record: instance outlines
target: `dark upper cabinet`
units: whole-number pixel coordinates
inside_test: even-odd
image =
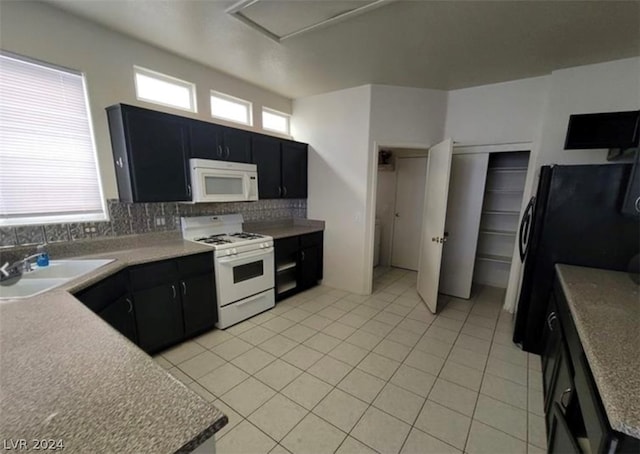
[[[234,129],[211,123],[192,120],[189,125],[190,145],[190,157],[195,158],[229,161],[247,163],[251,161],[251,133],[247,131]]]
[[[254,134],[252,144],[252,162],[257,165],[258,173],[259,199],[287,198],[307,198],[307,145],[302,143],[279,139],[268,136]]]
[[[281,180],[281,165],[280,140],[268,136],[258,135],[254,135],[252,147],[252,163],[257,164],[258,180],[258,191],[260,199],[273,199],[281,197],[282,193]]]
[[[223,128],[222,139],[224,156],[220,159],[229,161],[247,163],[251,162],[251,132],[230,128]]]
[[[191,199],[191,194],[188,170],[188,127],[183,118],[167,114],[126,105],[115,105],[107,109],[119,194],[122,201],[134,202],[186,201]]]
[[[281,148],[281,159],[282,197],[287,198],[307,198],[307,145],[300,143],[287,141],[283,141]]]

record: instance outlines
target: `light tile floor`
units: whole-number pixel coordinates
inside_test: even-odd
[[[214,330],[157,355],[154,359],[185,384],[226,413],[230,423],[214,437],[217,454],[290,453],[296,454],[349,453],[537,453],[545,451],[545,427],[543,418],[540,357],[523,352],[511,343],[512,316],[500,309],[504,290],[490,287],[477,288],[471,301],[441,296],[444,308],[436,317],[429,312],[415,291],[416,273],[392,268],[375,268],[374,294],[363,297],[321,285],[280,303],[271,310],[223,331]],[[196,449],[198,453],[212,452],[213,439]]]

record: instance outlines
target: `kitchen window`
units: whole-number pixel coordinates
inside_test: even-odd
[[[262,128],[266,130],[277,132],[288,135],[290,134],[290,116],[286,114],[264,107],[263,106],[262,113]]]
[[[84,75],[80,72],[47,64],[3,51],[0,55],[0,226],[6,226],[107,220],[100,178]]]
[[[134,66],[136,96],[138,100],[149,102],[156,104],[180,109],[192,112],[197,112],[196,95],[196,89],[193,83],[141,67]]]
[[[248,101],[219,92],[217,92],[212,90],[210,98],[211,106],[211,114],[213,117],[222,119],[251,126],[252,124],[252,103]]]

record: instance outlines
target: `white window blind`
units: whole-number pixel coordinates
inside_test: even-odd
[[[95,147],[83,75],[78,73],[32,61],[3,52],[0,56],[0,225],[20,225],[107,220],[98,170]]]

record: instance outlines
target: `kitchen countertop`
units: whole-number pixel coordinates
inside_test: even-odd
[[[156,364],[148,355],[112,328],[70,294],[129,266],[147,262],[212,251],[210,247],[173,238],[158,242],[154,241],[147,246],[91,255],[116,260],[57,289],[26,299],[0,302],[0,432],[5,440],[25,439],[33,450],[33,439],[62,440],[65,452],[109,452],[166,453],[190,451],[210,437],[227,423],[227,417]]]
[[[249,223],[244,223],[243,229],[249,232],[267,235],[277,239],[307,234],[322,231],[324,230],[325,225],[324,221],[296,218],[284,220]]]
[[[574,322],[610,424],[613,429],[636,438],[640,438],[640,287],[632,281],[628,273],[606,270],[558,264],[556,268]]]

